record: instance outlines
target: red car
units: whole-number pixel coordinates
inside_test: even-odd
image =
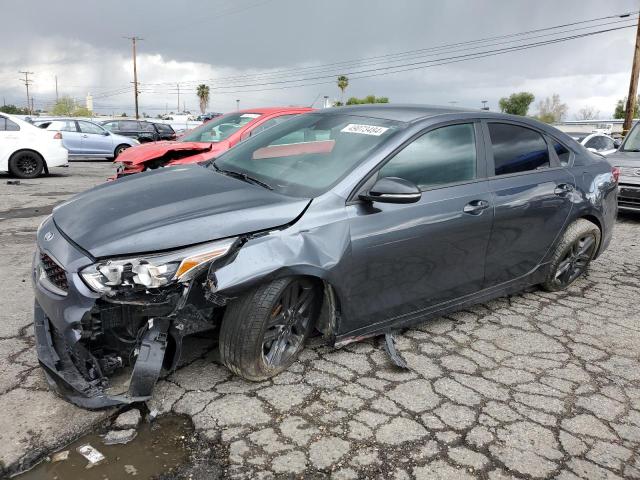
[[[118,168],[116,178],[160,167],[201,162],[215,158],[249,136],[256,134],[293,116],[312,111],[310,107],[276,107],[274,108],[258,108],[230,113],[217,117],[190,131],[176,141],[164,141],[143,144],[126,150],[118,156],[116,163],[121,164]]]

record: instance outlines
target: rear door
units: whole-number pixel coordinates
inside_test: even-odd
[[[8,171],[8,160],[15,150],[19,140],[20,130],[19,125],[8,118],[0,115],[0,168],[7,169]]]
[[[489,287],[513,280],[532,272],[539,264],[562,231],[572,208],[572,197],[575,186],[575,179],[559,162],[543,133],[526,125],[507,122],[483,122],[487,150],[489,185],[493,195],[494,221],[486,259],[486,281],[485,286]]]
[[[346,306],[358,329],[377,323],[417,313],[480,290],[484,282],[485,254],[490,235],[493,217],[491,195],[485,175],[483,136],[479,121],[440,126],[421,134],[396,154],[375,174],[376,178],[399,177],[412,182],[420,188],[422,196],[418,202],[409,204],[355,202],[349,206],[352,258],[352,272],[349,278],[349,299]]]
[[[77,122],[81,133],[83,153],[89,155],[113,155],[113,143],[112,138],[104,128],[90,122],[80,120]]]
[[[82,153],[82,142],[81,133],[77,130],[76,120],[53,120],[46,128],[46,130],[55,131],[60,131],[62,134],[62,141],[63,145],[68,151],[70,155],[78,155]]]

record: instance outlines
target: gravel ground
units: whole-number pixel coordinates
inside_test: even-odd
[[[620,217],[611,247],[569,291],[551,294],[537,290],[494,301],[428,322],[397,337],[398,346],[411,368],[403,372],[393,366],[376,339],[336,350],[313,342],[289,371],[263,384],[243,382],[212,361],[215,353],[206,354],[157,384],[150,408],[190,415],[199,433],[229,450],[224,476],[234,478],[302,477],[427,479],[514,478],[609,479],[640,478],[640,316],[637,305],[640,298],[640,216]],[[101,182],[111,171],[110,165],[76,163],[59,176],[26,181],[19,186],[0,185],[0,288],[4,302],[0,317],[0,458],[9,469],[62,443],[104,418],[110,412],[92,413],[79,410],[49,393],[35,361],[31,324],[30,258],[35,230],[43,215],[68,194]]]

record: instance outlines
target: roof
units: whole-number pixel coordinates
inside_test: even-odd
[[[309,107],[301,106],[290,106],[286,107],[266,107],[246,109],[241,110],[237,113],[246,113],[269,114],[290,111],[312,111],[313,109]],[[228,113],[233,113],[232,111]]]
[[[383,104],[369,104],[367,105],[359,105],[335,107],[323,111],[333,111],[345,114],[361,115],[378,118],[403,122],[409,122],[438,115],[475,112],[484,114],[489,112],[476,109],[426,105]]]

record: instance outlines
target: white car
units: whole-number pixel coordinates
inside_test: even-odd
[[[19,178],[35,178],[43,172],[48,173],[50,168],[68,165],[68,151],[62,146],[62,133],[43,130],[14,116],[0,113],[0,172],[8,172]]]
[[[601,133],[569,133],[567,134],[588,149],[605,156],[615,152],[621,144],[608,135]]]

